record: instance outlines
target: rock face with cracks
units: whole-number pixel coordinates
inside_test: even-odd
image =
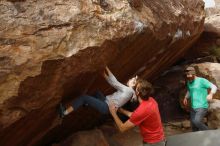
[[[87,108],[79,110],[61,121],[57,115],[56,108],[59,102],[67,102],[81,94],[86,93],[91,93],[97,89],[101,89],[106,93],[111,91],[100,74],[107,64],[121,83],[136,73],[151,80],[158,74],[181,57],[200,35],[203,29],[204,19],[204,4],[202,0],[156,0],[152,1],[144,0],[105,0],[106,3],[96,0],[56,0],[52,1],[40,0],[1,0],[0,3],[0,138],[0,145],[9,146],[22,146],[45,145],[55,140],[58,141],[73,132],[90,128],[98,123],[99,116],[96,111]]]

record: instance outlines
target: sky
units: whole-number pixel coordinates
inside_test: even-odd
[[[213,0],[203,0],[205,3],[205,8],[215,7],[215,1]]]

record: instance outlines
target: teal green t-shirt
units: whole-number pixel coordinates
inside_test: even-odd
[[[187,87],[190,95],[191,103],[193,109],[200,108],[208,108],[208,104],[207,99],[208,91],[207,89],[211,87],[211,81],[210,83],[207,79],[199,77],[197,77],[191,82],[187,81]]]

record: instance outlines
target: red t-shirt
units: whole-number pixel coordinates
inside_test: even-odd
[[[156,143],[160,141],[164,140],[164,135],[163,128],[161,120],[157,102],[151,97],[146,101],[143,100],[139,106],[133,113],[130,118],[130,121],[134,124],[138,126],[139,126],[141,133],[144,142],[151,143]]]

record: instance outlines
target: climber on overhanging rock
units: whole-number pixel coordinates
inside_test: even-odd
[[[136,96],[135,93],[134,88],[136,84],[137,76],[130,79],[128,81],[126,86],[119,82],[111,72],[108,67],[106,67],[103,74],[104,77],[109,84],[117,90],[117,91],[110,95],[104,96],[101,92],[97,92],[97,93],[95,96],[83,95],[75,99],[72,103],[72,105],[66,108],[60,103],[59,108],[59,113],[61,118],[76,110],[83,105],[89,106],[94,108],[98,110],[100,113],[105,114],[109,114],[109,111],[108,104],[111,102],[109,101],[113,102],[116,107],[120,107],[122,106],[130,100],[136,100]]]
[[[190,119],[192,128],[193,131],[197,131],[208,130],[209,128],[203,123],[203,119],[207,113],[208,109],[208,101],[212,100],[213,96],[213,94],[215,94],[217,90],[217,87],[212,83],[207,80],[207,79],[199,77],[196,76],[195,68],[191,66],[188,66],[185,71],[187,82],[187,92],[183,101],[184,105],[187,105],[188,102],[187,99],[190,99],[191,103]],[[208,89],[212,89],[211,90],[208,94]]]

